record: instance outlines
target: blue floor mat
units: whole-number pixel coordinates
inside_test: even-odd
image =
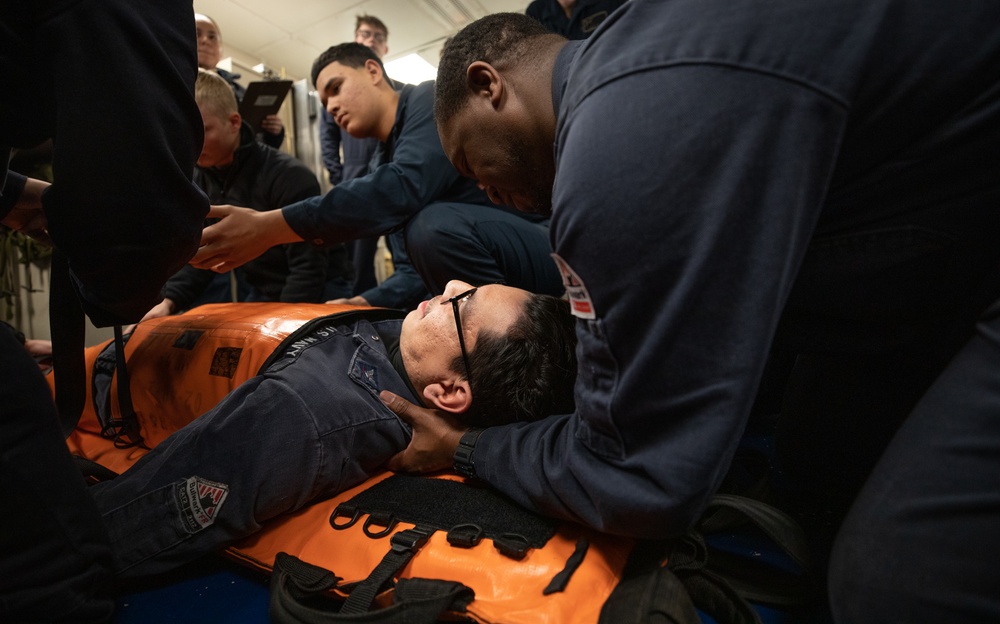
[[[182,622],[186,624],[268,624],[268,586],[268,576],[216,557],[209,557],[167,575],[137,584],[119,598],[113,624],[174,624]]]

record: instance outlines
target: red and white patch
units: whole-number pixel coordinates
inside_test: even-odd
[[[559,269],[573,315],[579,318],[591,320],[596,319],[596,314],[592,300],[583,281],[573,270],[558,254],[551,254]]]
[[[179,507],[182,514],[182,518],[190,532],[196,532],[213,524],[229,492],[228,485],[207,480],[193,475],[179,484],[176,493]]]

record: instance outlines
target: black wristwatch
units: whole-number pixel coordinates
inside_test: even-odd
[[[475,478],[476,474],[473,456],[476,444],[483,429],[472,427],[462,437],[456,450],[453,459],[454,471],[461,475],[470,478]]]

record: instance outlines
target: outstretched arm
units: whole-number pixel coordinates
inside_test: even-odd
[[[219,218],[220,221],[204,229],[200,248],[192,259],[191,264],[198,268],[209,269],[221,273],[240,266],[257,257],[275,245],[302,241],[303,239],[290,228],[284,218],[281,210],[259,212],[252,209],[228,205],[212,206],[208,218]]]

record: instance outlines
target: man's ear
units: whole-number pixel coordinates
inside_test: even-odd
[[[228,122],[236,131],[238,133],[242,123],[241,115],[237,112],[232,112],[228,118]]]
[[[471,405],[471,398],[470,387],[467,380],[456,377],[452,379],[429,384],[424,388],[423,395],[433,406],[450,413],[458,414],[466,412]]]
[[[372,59],[367,59],[365,62],[365,71],[368,73],[372,80],[373,84],[377,84],[385,78],[385,75],[381,67],[378,62]]]
[[[502,100],[505,84],[500,73],[490,64],[483,61],[475,61],[467,68],[467,85],[475,98],[482,97],[487,98],[494,109],[498,108]]]

